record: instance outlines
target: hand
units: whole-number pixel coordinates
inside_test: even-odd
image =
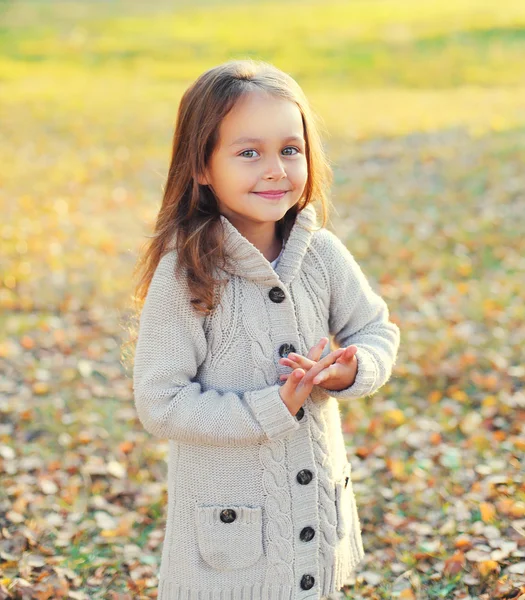
[[[320,341],[309,350],[306,359],[300,355],[297,355],[293,353],[288,354],[287,357],[279,359],[280,364],[294,368],[301,367],[306,371],[310,369],[313,365],[317,363],[321,357],[324,349],[329,340],[327,337],[322,337]],[[289,376],[289,374],[284,374],[280,376],[280,380],[286,380]],[[296,359],[301,359],[301,365]]]
[[[358,364],[356,354],[357,350],[357,346],[349,346],[346,348],[342,348],[343,352],[338,356],[334,363],[329,365],[318,374],[313,381],[314,384],[322,384],[321,387],[329,391],[338,391],[346,388],[350,386],[354,383],[357,372]],[[316,363],[315,361],[320,357],[327,338],[322,338],[320,342],[309,351],[307,357],[294,353],[290,353],[286,358],[282,358],[279,362],[294,369],[301,368],[307,370],[311,369]],[[286,380],[291,375],[285,374],[279,378]],[[332,353],[326,356],[331,356]]]
[[[312,391],[314,384],[314,378],[325,369],[334,363],[334,362],[342,353],[344,349],[338,349],[323,358],[309,366],[307,373],[301,368],[295,368],[292,373],[288,376],[286,382],[279,391],[281,398],[292,415],[296,414]]]

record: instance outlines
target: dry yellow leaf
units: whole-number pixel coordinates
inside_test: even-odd
[[[397,459],[390,459],[386,461],[392,474],[395,479],[405,481],[407,477],[405,470],[405,462]]]
[[[523,452],[525,452],[525,438],[515,437],[514,440],[514,444],[517,450],[519,450]]]
[[[49,383],[45,382],[35,382],[32,387],[32,390],[35,395],[43,395],[49,393],[50,389]]]
[[[496,513],[495,506],[491,503],[486,502],[482,502],[479,507],[480,509],[481,517],[484,522],[491,522],[495,519]]]
[[[457,390],[451,394],[452,398],[460,402],[466,402],[468,399],[468,395],[462,390]]]
[[[487,407],[491,407],[496,405],[497,403],[497,398],[493,395],[488,395],[483,398],[482,403],[483,408]]]
[[[525,502],[519,501],[515,502],[513,502],[511,506],[510,515],[511,517],[516,519],[525,517]]]
[[[20,340],[20,344],[24,349],[29,350],[34,348],[35,344],[34,340],[29,336],[25,335],[23,335]]]
[[[495,561],[491,560],[487,560],[482,562],[478,564],[478,569],[480,574],[484,577],[488,576],[492,573],[500,573],[500,568],[499,564]]]
[[[472,265],[468,263],[465,263],[458,265],[457,270],[458,273],[463,276],[467,276],[471,274],[472,272]]]
[[[398,425],[405,424],[406,420],[404,413],[398,409],[394,409],[385,412],[384,415],[386,420]]]
[[[438,390],[434,390],[429,394],[428,399],[430,403],[434,404],[440,401],[442,397],[442,393]]]

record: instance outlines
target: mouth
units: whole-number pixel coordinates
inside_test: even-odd
[[[253,192],[255,194],[262,197],[267,198],[265,199],[277,200],[285,196],[285,195],[290,190],[279,190],[275,191]]]

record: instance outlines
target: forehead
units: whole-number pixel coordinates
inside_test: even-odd
[[[244,137],[259,138],[268,142],[281,140],[291,136],[304,137],[302,116],[299,107],[292,101],[274,96],[262,91],[248,93],[240,98],[222,121],[219,130],[219,136],[222,145],[231,145],[237,138]]]

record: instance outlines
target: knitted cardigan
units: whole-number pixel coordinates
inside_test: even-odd
[[[276,268],[221,214],[230,264],[223,268],[228,280],[214,314],[200,317],[192,308],[186,278],[175,274],[177,254],[173,244],[161,258],[150,284],[140,318],[133,376],[134,400],[140,422],[151,435],[169,440],[167,520],[159,576],[159,600],[317,600],[341,588],[365,555],[351,476],[352,466],[347,457],[338,403],[374,394],[390,378],[400,342],[399,328],[390,321],[386,302],[374,292],[349,250],[331,231],[319,227],[314,207],[310,204],[297,215]],[[316,385],[298,413],[292,416],[280,396],[280,375],[292,371],[277,361],[293,351],[304,355],[322,337],[332,335],[339,346],[357,345],[358,370],[354,384],[343,390],[328,392]],[[327,343],[323,357],[332,350]]]

